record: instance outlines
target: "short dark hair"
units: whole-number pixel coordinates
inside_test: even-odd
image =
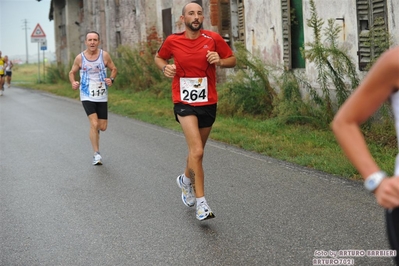
[[[203,10],[203,7],[196,1],[192,1],[188,3],[183,6],[182,10],[182,14],[184,17],[185,13],[185,10],[187,5],[191,3],[193,3],[198,4]]]
[[[92,33],[97,34],[98,38],[98,40],[100,40],[100,36],[98,32],[94,31],[90,31],[86,33],[86,41],[87,39],[88,34]]]

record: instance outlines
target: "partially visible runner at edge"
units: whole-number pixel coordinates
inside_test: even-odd
[[[2,53],[0,50],[0,96],[2,96],[4,91],[5,74],[5,68],[6,66],[4,58],[2,57]]]
[[[10,61],[7,55],[4,57],[5,65],[6,63],[5,72],[5,79],[4,83],[7,83],[7,87],[10,88],[11,86],[12,73],[13,63],[11,60]]]

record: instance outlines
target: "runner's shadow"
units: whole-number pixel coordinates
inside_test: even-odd
[[[199,227],[199,228],[201,231],[203,233],[210,236],[217,236],[218,234],[216,230],[215,231],[212,225],[212,224],[207,223],[210,221],[202,221]]]

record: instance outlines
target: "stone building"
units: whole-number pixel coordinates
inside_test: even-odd
[[[167,35],[185,29],[179,19],[183,5],[190,1],[184,0],[52,0],[50,8],[50,20],[54,21],[57,63],[68,64],[84,47],[84,41],[85,33],[90,30],[95,30],[99,32],[102,40],[102,48],[108,51],[112,54],[119,45],[131,45],[156,40],[162,41]],[[314,67],[300,56],[299,49],[313,38],[312,29],[307,26],[307,21],[310,17],[310,0],[198,0],[203,7],[205,17],[204,28],[219,32],[233,48],[236,41],[244,44],[247,50],[258,56],[263,60],[278,65],[284,65],[288,68],[302,71],[311,78],[317,74]],[[365,44],[370,28],[379,17],[380,26],[389,31],[393,35],[395,44],[399,44],[399,0],[314,0],[319,17],[326,21],[333,18],[336,24],[342,27],[340,42],[344,43],[353,59],[357,62],[358,70],[361,74],[374,51]]]

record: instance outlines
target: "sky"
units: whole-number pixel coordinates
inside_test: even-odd
[[[49,13],[51,0],[42,0],[39,2],[36,0],[0,0],[0,51],[2,51],[2,56],[8,55],[11,60],[21,59],[25,64],[27,56],[27,54],[29,55],[28,59],[29,63],[34,63],[33,60],[38,60],[38,43],[31,43],[31,36],[38,23],[46,34],[47,48],[44,52],[46,58],[55,53],[54,28],[54,21],[49,21]],[[43,51],[39,49],[41,59],[42,61]],[[25,32],[25,21],[27,30]],[[26,51],[28,48],[28,54]]]

